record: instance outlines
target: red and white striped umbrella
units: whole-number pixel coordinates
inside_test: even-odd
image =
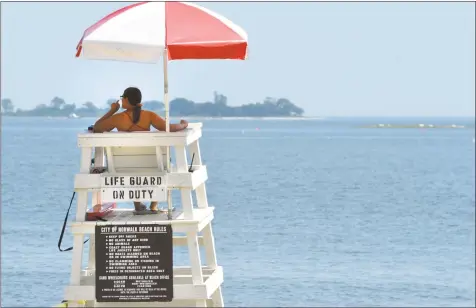
[[[141,2],[127,6],[108,15],[87,29],[84,33],[77,47],[76,55],[91,59],[98,59],[154,63],[159,62],[165,50],[169,51],[166,57],[170,60],[193,59],[234,59],[245,60],[247,51],[247,34],[243,29],[226,18],[196,4],[179,2]]]

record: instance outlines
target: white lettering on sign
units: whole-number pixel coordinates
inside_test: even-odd
[[[101,175],[101,200],[103,203],[110,202],[146,201],[155,201],[160,202],[168,200],[167,199],[166,175],[156,176],[121,176],[117,175],[113,176],[107,175]]]

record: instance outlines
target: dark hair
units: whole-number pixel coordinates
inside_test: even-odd
[[[126,89],[125,89],[123,94],[122,97],[127,98],[129,103],[129,104],[133,106],[133,115],[132,120],[135,125],[139,120],[140,119],[141,107],[140,105],[142,97],[141,92],[138,88],[134,87],[130,87]]]
[[[141,110],[141,106],[135,106],[133,110],[133,119],[132,119],[134,124],[138,123],[138,122],[140,118]]]

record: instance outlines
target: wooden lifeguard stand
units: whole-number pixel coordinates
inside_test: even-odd
[[[199,145],[202,123],[189,124],[185,131],[171,133],[161,132],[143,132],[123,133],[115,132],[98,134],[84,133],[78,135],[78,144],[81,150],[80,172],[76,175],[74,187],[77,194],[77,206],[75,218],[71,226],[73,237],[73,251],[70,282],[65,291],[64,299],[70,307],[183,307],[187,306],[206,307],[223,307],[221,287],[223,280],[223,270],[217,264],[212,226],[214,208],[208,206],[205,183],[207,179],[207,169],[202,163]],[[120,302],[98,302],[96,296],[96,271],[95,234],[96,226],[129,226],[138,224],[171,225],[174,233],[185,233],[186,236],[173,235],[173,246],[188,246],[190,266],[182,267],[173,266],[173,300],[169,302]],[[182,210],[175,212],[171,220],[167,217],[167,213],[143,215],[133,215],[133,209],[115,209],[105,217],[105,221],[87,221],[86,216],[88,209],[88,194],[92,193],[92,204],[89,209],[102,201],[100,194],[104,192],[103,180],[105,176],[141,176],[145,174],[166,177],[166,186],[157,187],[156,198],[164,202],[162,190],[178,189],[181,193]],[[176,164],[168,173],[165,167],[164,156],[166,147],[174,147]],[[86,268],[82,269],[84,245],[89,245],[89,257]],[[93,156],[95,167],[105,167],[106,171],[100,174],[92,174],[90,169]],[[204,246],[206,259],[203,267],[200,255],[200,245]],[[193,206],[192,191],[196,193],[197,207]],[[189,164],[187,154],[193,158],[193,163]],[[85,236],[89,236],[89,244],[84,244]]]

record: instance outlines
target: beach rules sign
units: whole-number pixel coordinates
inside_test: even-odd
[[[102,203],[111,202],[149,201],[154,201],[161,202],[167,200],[167,194],[166,175],[155,176],[147,175],[138,176],[102,175],[101,178],[101,199]]]
[[[130,225],[108,225],[95,227],[96,277],[96,301],[101,302],[169,302],[173,300],[173,233],[171,225],[144,224]],[[133,305],[131,307],[138,307]]]

